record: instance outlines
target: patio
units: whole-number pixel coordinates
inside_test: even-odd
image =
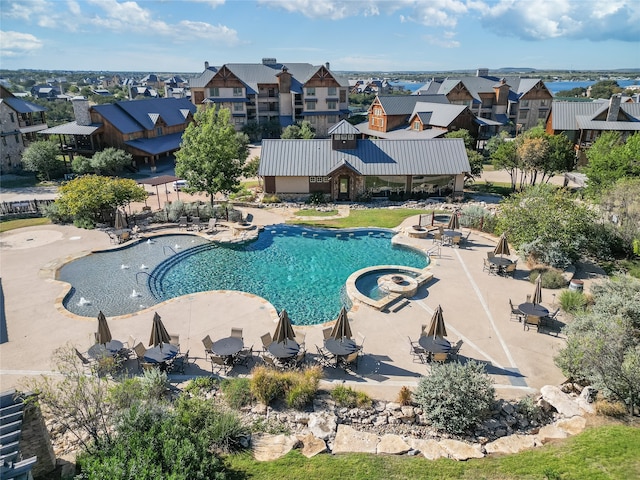
[[[510,321],[509,297],[516,305],[523,302],[534,286],[525,279],[526,266],[519,267],[519,275],[514,279],[487,275],[481,271],[486,252],[493,250],[497,239],[482,236],[473,231],[466,249],[442,248],[440,256],[433,256],[430,270],[434,277],[412,297],[391,305],[389,311],[378,311],[366,305],[356,305],[349,313],[350,325],[355,337],[366,337],[366,342],[355,372],[326,368],[324,383],[345,382],[379,399],[394,400],[401,385],[414,386],[422,374],[428,373],[428,366],[412,362],[407,337],[416,338],[422,324],[428,323],[438,303],[445,309],[448,337],[451,344],[463,339],[460,359],[471,358],[487,363],[487,370],[493,377],[498,395],[505,398],[516,398],[533,392],[545,384],[559,384],[564,378],[553,362],[553,357],[565,340],[551,335],[527,335],[520,323]],[[93,343],[97,319],[74,316],[60,306],[65,289],[61,284],[51,280],[54,269],[59,263],[92,250],[110,248],[109,239],[103,232],[83,230],[70,226],[48,225],[2,234],[3,285],[8,341],[0,346],[2,365],[0,376],[3,388],[19,387],[21,381],[27,376],[50,372],[51,351],[69,342],[86,351]],[[217,291],[200,293],[174,299],[132,315],[108,319],[113,338],[147,338],[153,313],[157,310],[169,331],[180,335],[181,352],[190,351],[190,359],[196,363],[188,366],[184,375],[171,375],[174,381],[181,382],[195,375],[211,375],[211,368],[201,340],[208,334],[215,339],[227,336],[232,327],[242,328],[245,345],[260,345],[260,336],[268,331],[273,332],[279,318],[275,309],[264,299],[241,292]],[[333,324],[293,327],[305,333],[308,356],[314,358],[314,345],[323,345],[322,329]],[[281,217],[260,209],[250,209],[255,225],[266,225],[284,221]],[[12,236],[40,238],[45,230],[55,239],[49,244],[22,242],[18,248],[12,248]],[[432,240],[397,236],[397,242],[413,245],[426,251],[433,247]],[[552,307],[552,292],[543,292],[547,307]],[[230,375],[247,375],[248,368],[230,370]],[[406,220],[401,227],[416,225],[417,216]]]

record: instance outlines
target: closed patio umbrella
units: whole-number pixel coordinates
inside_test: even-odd
[[[106,344],[112,340],[112,336],[105,316],[101,310],[98,315],[98,327],[96,339],[98,344]]]
[[[460,228],[459,219],[456,211],[451,216],[448,223],[447,228],[453,230],[459,229]]]
[[[426,335],[436,337],[443,337],[447,336],[447,333],[443,317],[443,313],[441,305],[439,304],[432,317],[430,325]]]
[[[506,233],[503,233],[500,238],[494,250],[494,254],[502,256],[505,255],[509,256],[510,254],[510,250],[508,244],[507,238],[506,237]]]
[[[170,343],[171,338],[161,320],[161,318],[156,312],[153,319],[153,323],[149,345],[153,345],[154,347],[163,343]]]
[[[542,302],[541,279],[542,278],[541,274],[537,277],[536,281],[535,288],[532,300],[533,305],[534,304],[539,304]]]
[[[331,338],[338,340],[345,338],[351,339],[352,333],[347,316],[347,312],[344,306],[343,306],[340,312],[336,323],[333,328],[331,332]]]
[[[117,230],[122,230],[126,228],[127,228],[127,224],[123,215],[120,209],[116,209],[116,211],[114,223],[114,228]]]
[[[273,342],[278,343],[282,343],[287,341],[285,340],[295,340],[295,333],[293,329],[289,318],[287,313],[284,309],[280,312],[278,324],[275,331],[273,337]]]

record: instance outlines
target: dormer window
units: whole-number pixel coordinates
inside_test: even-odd
[[[419,131],[420,129],[420,122],[418,121],[414,121],[413,126],[413,130]]]

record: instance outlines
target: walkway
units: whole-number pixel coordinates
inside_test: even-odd
[[[471,234],[471,247],[459,249],[442,247],[441,256],[432,258],[431,270],[435,278],[412,298],[392,306],[390,312],[380,312],[364,305],[355,306],[349,314],[354,333],[365,338],[364,355],[355,376],[328,369],[325,382],[352,384],[378,398],[394,400],[401,385],[414,386],[428,370],[427,366],[412,362],[407,338],[418,339],[422,324],[428,324],[434,309],[442,304],[450,341],[464,340],[460,356],[484,362],[493,378],[499,395],[510,399],[532,392],[546,384],[557,384],[564,378],[553,362],[553,356],[563,344],[563,339],[523,329],[521,324],[509,320],[509,297],[517,304],[534,290],[526,278],[527,272],[519,269],[515,279],[490,276],[482,271],[482,260],[496,244],[481,235]],[[66,291],[64,285],[50,278],[50,266],[92,250],[110,248],[109,239],[103,232],[83,230],[70,226],[51,225],[7,232],[0,235],[2,273],[8,342],[0,345],[2,389],[18,386],[25,377],[53,370],[49,360],[54,349],[69,341],[85,351],[90,345],[97,323],[93,318],[78,317],[55,307]],[[197,366],[186,371],[190,375],[210,373],[201,340],[207,333],[213,338],[227,336],[232,326],[244,328],[245,344],[259,348],[261,334],[274,331],[277,318],[276,312],[266,300],[246,293],[224,291],[199,293],[172,300],[132,315],[108,319],[114,338],[125,340],[131,335],[146,344],[151,328],[153,313],[159,312],[169,332],[179,334],[182,350],[198,357]],[[308,352],[315,353],[315,345],[322,345],[322,325],[297,327],[305,331]],[[283,218],[263,209],[247,209],[253,216],[254,224],[267,225],[281,222]],[[399,240],[425,250],[433,247],[431,240],[411,239],[402,235]],[[544,290],[543,301],[549,305],[554,299],[552,292]],[[245,375],[248,371],[239,366],[231,375]],[[417,216],[406,220],[403,225],[416,224]]]

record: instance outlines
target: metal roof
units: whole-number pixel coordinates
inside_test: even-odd
[[[471,171],[463,139],[405,140],[358,140],[356,150],[332,150],[332,139],[308,140],[274,140],[264,139],[262,145],[261,158],[259,172],[260,176],[326,176],[344,161],[352,168],[366,176],[393,175],[453,175]]]
[[[640,131],[640,121],[613,121],[593,120],[591,116],[576,116],[575,121],[576,119],[577,128],[581,130],[592,130],[615,131]]]
[[[360,134],[360,131],[354,126],[345,120],[341,120],[341,121],[331,127],[328,131],[328,135],[339,134]]]
[[[424,124],[442,127],[447,127],[460,115],[469,107],[461,105],[421,102],[416,102],[412,115],[418,114]]]
[[[150,154],[155,155],[179,149],[182,139],[182,132],[181,132],[170,134],[152,138],[145,138],[137,139],[125,142],[125,144],[129,146]]]
[[[6,97],[2,100],[11,108],[18,113],[23,113],[42,112],[47,111],[47,109],[38,105],[25,101],[19,98],[13,97]]]
[[[445,95],[441,94],[436,95],[402,95],[380,96],[377,97],[382,107],[387,115],[410,115],[414,110],[416,103],[421,102],[429,102],[434,103],[449,104],[449,102]]]
[[[144,130],[150,130],[154,128],[153,114],[157,114],[169,126],[174,126],[186,123],[183,110],[189,110],[193,115],[196,111],[196,106],[189,100],[185,98],[171,98],[157,98],[141,100],[117,102],[113,104],[96,105],[92,108],[122,133],[131,133]]]
[[[409,126],[403,127],[386,132],[382,132],[375,130],[371,130],[367,122],[363,122],[363,123],[356,125],[360,132],[367,135],[384,139],[397,140],[424,140],[436,138],[444,135],[448,133],[448,129],[438,128],[431,128],[418,131],[414,130]]]
[[[49,128],[45,130],[40,131],[39,133],[52,135],[52,134],[75,135],[91,135],[103,125],[99,123],[88,125],[78,125],[76,121],[67,123]]]

